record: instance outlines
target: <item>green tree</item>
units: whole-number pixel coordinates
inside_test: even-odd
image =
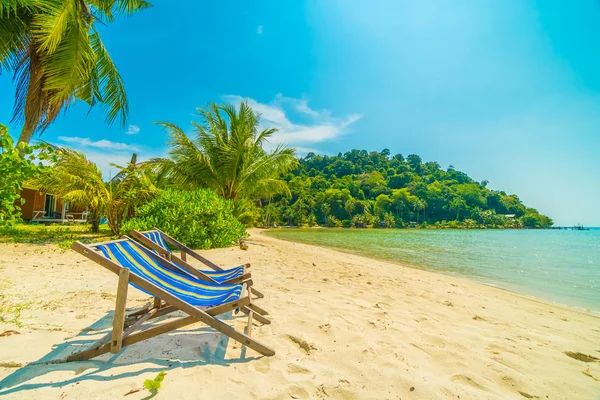
[[[135,209],[149,201],[158,194],[158,190],[152,180],[152,172],[147,163],[139,163],[137,160],[137,154],[133,154],[129,163],[125,166],[121,166],[114,164],[110,164],[120,170],[111,180],[108,184],[110,196],[107,208],[107,214],[108,224],[113,234],[118,234],[122,224],[126,218],[134,215]]]
[[[4,224],[18,222],[21,216],[21,206],[24,203],[19,203],[20,193],[22,189],[22,185],[28,180],[34,179],[44,172],[46,168],[38,160],[45,159],[49,158],[48,148],[44,143],[36,146],[30,146],[24,143],[19,143],[15,146],[6,126],[0,124],[0,224]]]
[[[540,214],[535,210],[532,209],[525,214],[521,219],[523,226],[527,228],[547,228],[553,225],[553,221],[549,218],[545,216]]]
[[[78,207],[87,208],[90,214],[89,218],[93,232],[98,232],[101,218],[106,212],[111,196],[109,189],[102,178],[102,174],[95,163],[87,159],[83,153],[64,147],[55,147],[56,157],[53,161],[49,172],[41,175],[33,182],[42,192],[53,193],[58,197]]]
[[[461,198],[456,198],[451,201],[450,206],[451,210],[455,211],[456,213],[456,220],[459,220],[460,216],[460,212],[466,210],[467,206],[465,201]]]
[[[106,215],[113,234],[118,234],[125,218],[131,215],[134,208],[142,205],[154,197],[158,191],[150,179],[148,170],[137,162],[137,157],[134,153],[129,164],[124,167],[115,166],[121,169],[110,182],[104,182],[101,172],[95,163],[90,160],[82,153],[66,147],[54,147],[55,156],[46,172],[32,181],[43,192],[52,193],[63,200],[69,202],[78,207],[85,208],[89,211],[89,220],[93,232],[98,232],[101,218]]]
[[[130,15],[151,5],[146,1],[142,0],[9,0],[0,2],[0,65],[13,73],[13,79],[16,83],[16,96],[13,121],[23,122],[23,126],[19,141],[28,143],[36,131],[43,132],[54,120],[61,111],[67,109],[77,100],[82,100],[91,107],[100,103],[106,114],[106,123],[112,123],[118,116],[124,126],[128,112],[128,104],[122,79],[101,40],[97,27],[114,21],[115,17],[122,14]]]
[[[384,194],[380,194],[375,200],[375,202],[374,211],[376,215],[382,217],[390,211],[393,204],[393,202],[389,195]]]
[[[427,203],[423,200],[419,198],[417,198],[413,203],[413,207],[416,214],[416,222],[418,225],[419,221],[419,212],[425,209],[427,205]]]
[[[451,166],[445,171],[436,161],[423,162],[419,156],[411,155],[405,160],[399,153],[390,159],[387,151],[369,153],[363,150],[352,150],[336,156],[321,156],[311,153],[301,160],[296,168],[284,175],[283,179],[290,184],[291,198],[276,196],[272,199],[278,206],[279,220],[282,215],[290,216],[293,221],[305,220],[313,211],[319,223],[326,223],[331,215],[344,226],[366,225],[365,210],[373,210],[372,215],[384,223],[389,213],[393,216],[397,226],[403,226],[404,221],[417,218],[419,223],[425,223],[440,227],[510,227],[523,226],[523,215],[538,212],[527,208],[516,195],[488,189],[485,181],[478,183],[463,172],[458,171]],[[504,214],[515,214],[515,218],[507,218]],[[548,221],[540,221],[532,225],[543,225]],[[528,217],[524,221],[531,225],[532,218]],[[470,219],[459,224],[456,220]]]
[[[280,179],[281,174],[291,171],[297,164],[294,150],[279,144],[272,152],[268,152],[262,147],[277,130],[272,128],[259,131],[259,114],[255,113],[246,102],[242,102],[237,111],[234,105],[218,105],[213,103],[206,108],[198,110],[202,120],[201,124],[193,123],[195,130],[195,138],[190,138],[176,125],[165,122],[158,123],[166,128],[169,135],[169,158],[152,160],[154,164],[167,171],[174,182],[184,189],[209,188],[214,190],[225,199],[254,198],[266,198],[279,193],[290,193],[286,183]]]

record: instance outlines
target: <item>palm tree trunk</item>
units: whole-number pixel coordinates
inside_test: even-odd
[[[30,141],[36,128],[32,127],[30,123],[25,123],[22,129],[21,133],[19,137],[18,142],[25,142],[23,143],[29,144]]]
[[[98,233],[99,231],[100,220],[100,216],[96,210],[91,210],[90,213],[89,217],[91,224],[91,231],[94,233]]]

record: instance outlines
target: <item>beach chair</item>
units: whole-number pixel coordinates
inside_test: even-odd
[[[140,232],[133,230],[130,231],[130,235],[174,264],[184,270],[208,281],[223,283],[232,283],[242,278],[249,278],[250,274],[246,272],[250,265],[249,263],[229,269],[224,269],[160,230],[154,227],[152,230]],[[195,268],[187,262],[187,255],[199,261],[211,270],[199,270]],[[252,287],[250,292],[259,298],[265,297],[260,291]],[[180,251],[179,257],[170,250],[169,244]]]
[[[252,304],[248,289],[252,284],[251,279],[233,284],[218,284],[207,282],[189,275],[172,266],[168,261],[127,237],[117,240],[87,245],[80,242],[74,242],[71,248],[119,276],[112,331],[90,348],[67,357],[66,361],[77,361],[86,360],[109,352],[117,353],[124,347],[195,323],[201,322],[265,356],[275,355],[274,351],[251,337],[251,328],[254,319],[266,323],[271,322],[249,308]],[[154,297],[153,304],[129,315],[125,315],[128,283]],[[246,333],[240,332],[215,317],[237,309],[248,315]],[[184,311],[188,316],[167,322],[136,332],[145,322],[176,311]]]

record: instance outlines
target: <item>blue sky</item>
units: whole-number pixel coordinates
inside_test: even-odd
[[[207,2],[155,0],[154,7],[102,29],[104,41],[125,80],[131,108],[129,127],[106,126],[99,108],[88,115],[85,105],[76,105],[43,134],[43,139],[83,150],[109,174],[108,162],[125,162],[133,150],[145,157],[165,155],[165,134],[153,121],[171,121],[188,130],[196,108],[212,101],[236,101],[246,97],[263,116],[263,124],[281,128],[274,142],[286,142],[300,150],[334,154],[356,148],[378,151],[388,147],[392,153],[419,154],[425,161],[435,160],[445,167],[452,165],[479,180],[488,179],[490,187],[517,194],[527,204],[551,216],[559,224],[600,225],[600,7],[595,0],[568,2],[514,0],[402,1],[318,0],[300,1]],[[9,123],[14,91],[9,75],[0,76],[0,122]],[[14,136],[21,127],[11,126]]]

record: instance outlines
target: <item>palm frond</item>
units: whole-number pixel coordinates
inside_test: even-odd
[[[168,167],[169,174],[180,187],[186,188],[205,187],[214,189],[225,198],[234,199],[245,197],[260,197],[269,193],[276,194],[287,193],[285,182],[278,180],[279,176],[294,168],[297,162],[294,150],[281,145],[270,154],[263,149],[263,144],[277,130],[269,128],[259,132],[259,115],[255,113],[247,103],[243,102],[239,106],[211,104],[197,110],[201,118],[201,123],[193,123],[196,135],[192,140],[179,128],[173,124],[165,123],[158,123],[167,129],[169,136],[169,160],[160,159],[155,165],[160,165],[163,170]]]

